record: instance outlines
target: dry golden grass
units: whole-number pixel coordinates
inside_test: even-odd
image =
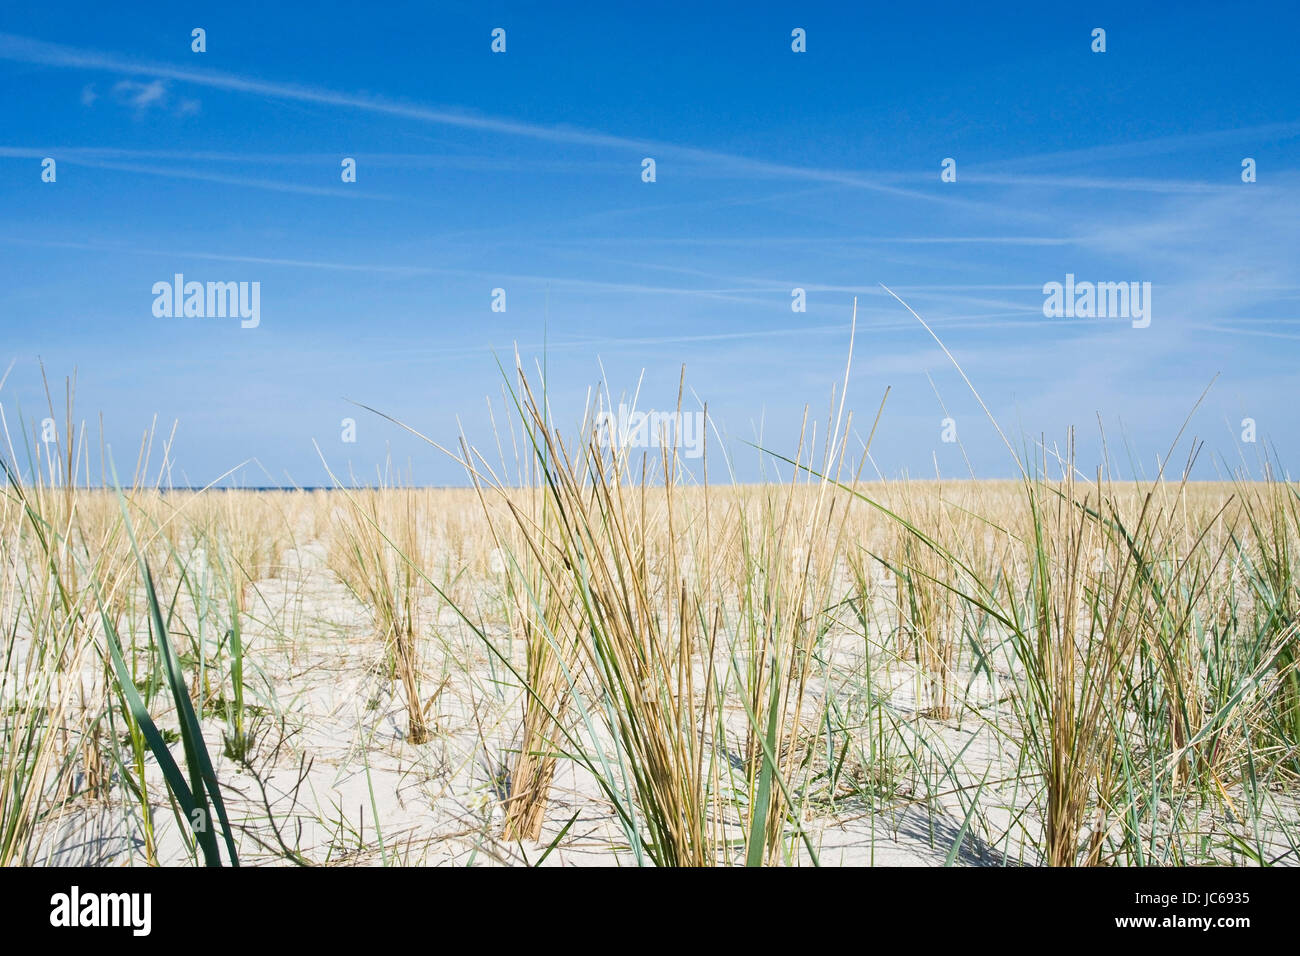
[[[564,440],[526,397],[522,439],[538,458],[506,482],[465,449],[475,488],[343,488],[328,492],[168,492],[138,486],[118,494],[67,485],[67,468],[7,488],[0,506],[0,609],[6,698],[0,766],[0,863],[30,861],[55,806],[114,805],[144,832],[143,859],[156,862],[170,794],[109,658],[108,628],[118,635],[144,704],[168,714],[141,567],[150,567],[191,698],[202,719],[218,722],[230,759],[250,768],[267,715],[330,681],[326,673],[288,666],[281,686],[260,671],[283,652],[289,665],[314,653],[302,631],[312,594],[339,586],[369,618],[355,646],[375,650],[369,679],[400,694],[408,747],[450,746],[449,726],[472,710],[476,739],[461,767],[503,751],[508,756],[475,845],[538,843],[565,821],[555,814],[559,776],[587,780],[586,801],[610,808],[611,843],[655,865],[772,864],[817,858],[819,834],[845,799],[874,813],[906,792],[939,814],[945,793],[965,793],[962,813],[1006,855],[1054,865],[1146,862],[1158,842],[1162,862],[1222,859],[1198,842],[1197,824],[1159,816],[1169,800],[1195,794],[1254,827],[1266,792],[1293,795],[1300,774],[1295,551],[1300,542],[1300,499],[1293,484],[1084,481],[1078,474],[1011,482],[858,482],[843,455],[809,441],[785,484],[712,486],[681,483],[673,454],[612,453],[590,434]],[[957,725],[973,725],[1010,764],[973,764],[952,742]],[[301,860],[248,821],[240,825],[260,834],[252,852]],[[1016,806],[1013,824],[993,824],[1004,802]]]

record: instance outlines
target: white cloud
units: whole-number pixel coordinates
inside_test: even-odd
[[[155,79],[147,83],[130,80],[121,80],[113,86],[113,95],[118,102],[140,111],[156,106],[164,106],[167,102],[169,94],[167,83],[161,79]]]
[[[160,76],[149,80],[121,79],[111,87],[111,97],[114,103],[132,110],[139,116],[153,110],[162,110],[182,117],[198,113],[201,105],[197,99],[174,95],[171,88],[171,81]],[[91,83],[82,90],[82,103],[90,107],[99,97]]]

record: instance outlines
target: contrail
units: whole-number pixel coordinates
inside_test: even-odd
[[[751,174],[830,183],[923,201],[997,210],[997,205],[893,186],[850,172],[776,163],[708,150],[608,134],[561,125],[544,125],[409,104],[383,98],[256,79],[218,71],[183,69],[168,65],[131,60],[111,54],[65,46],[0,32],[0,59],[47,66],[93,70],[135,76],[146,74],[204,87],[264,97],[350,109],[464,129],[555,142],[675,156]]]

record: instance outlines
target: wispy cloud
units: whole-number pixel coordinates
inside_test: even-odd
[[[347,272],[371,273],[404,276],[427,274],[428,268],[339,262],[247,255],[236,255],[187,250],[170,250],[134,247],[116,243],[43,240],[26,237],[0,235],[0,242],[19,245],[115,254],[231,262]]]
[[[1026,167],[1047,166],[1058,168],[1063,165],[1075,163],[1092,163],[1113,160],[1124,160],[1157,155],[1163,155],[1212,147],[1234,142],[1268,141],[1272,142],[1300,137],[1300,121],[1292,120],[1251,126],[1150,138],[1129,143],[1107,144],[1071,150],[1052,151],[1004,160],[994,164],[1000,169],[1008,171]]]
[[[155,79],[149,82],[139,82],[125,79],[117,82],[112,89],[113,95],[117,102],[141,111],[157,106],[162,106],[167,102],[169,95],[167,83],[161,79]]]
[[[327,196],[352,200],[363,199],[420,204],[421,200],[341,187],[319,187],[172,167],[113,162],[92,158],[98,151],[42,149],[15,147],[0,147],[0,157],[40,158],[51,155],[63,162],[73,165],[144,175],[206,182],[280,192],[308,195]]]
[[[133,61],[111,54],[70,47],[0,32],[0,59],[55,67],[94,70],[133,76],[144,74],[188,84],[267,98],[332,106],[451,127],[559,143],[607,148],[640,154],[676,157],[744,177],[770,177],[827,183],[943,205],[953,205],[1005,217],[1009,211],[995,204],[959,198],[950,194],[904,188],[856,172],[787,164],[654,140],[625,137],[563,125],[547,125],[399,102],[385,98],[342,93],[326,89],[268,81],[223,72],[177,68],[163,64]]]
[[[1214,183],[1160,179],[1110,178],[1095,176],[1040,176],[1009,174],[987,174],[975,172],[963,175],[963,182],[991,185],[1038,187],[1116,191],[1133,191],[1159,193],[1206,193],[1226,191],[1237,187],[1232,184]]]
[[[110,88],[108,101],[130,110],[139,118],[151,112],[164,112],[179,116],[190,116],[200,111],[201,105],[196,98],[174,95],[169,80],[157,77],[149,80],[129,79],[125,78],[118,81]],[[101,99],[93,82],[83,87],[80,98],[82,105],[89,108],[94,106]]]

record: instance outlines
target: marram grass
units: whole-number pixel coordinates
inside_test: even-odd
[[[433,491],[386,479],[325,492],[169,492],[150,482],[148,435],[135,478],[118,491],[93,488],[83,433],[53,455],[28,439],[5,448],[0,525],[0,863],[63,863],[77,833],[105,832],[96,861],[105,865],[592,862],[695,866],[974,861],[1042,865],[1296,864],[1300,846],[1300,589],[1295,576],[1300,490],[1268,468],[1263,481],[1188,482],[1182,473],[1135,481],[1084,471],[1073,456],[1017,455],[1017,481],[863,481],[864,448],[840,399],[793,436],[788,455],[758,450],[781,476],[760,486],[733,483],[713,425],[703,460],[685,460],[674,447],[616,448],[600,428],[601,394],[576,429],[557,427],[541,380],[516,369],[506,381],[496,437],[457,445],[470,487]]]

